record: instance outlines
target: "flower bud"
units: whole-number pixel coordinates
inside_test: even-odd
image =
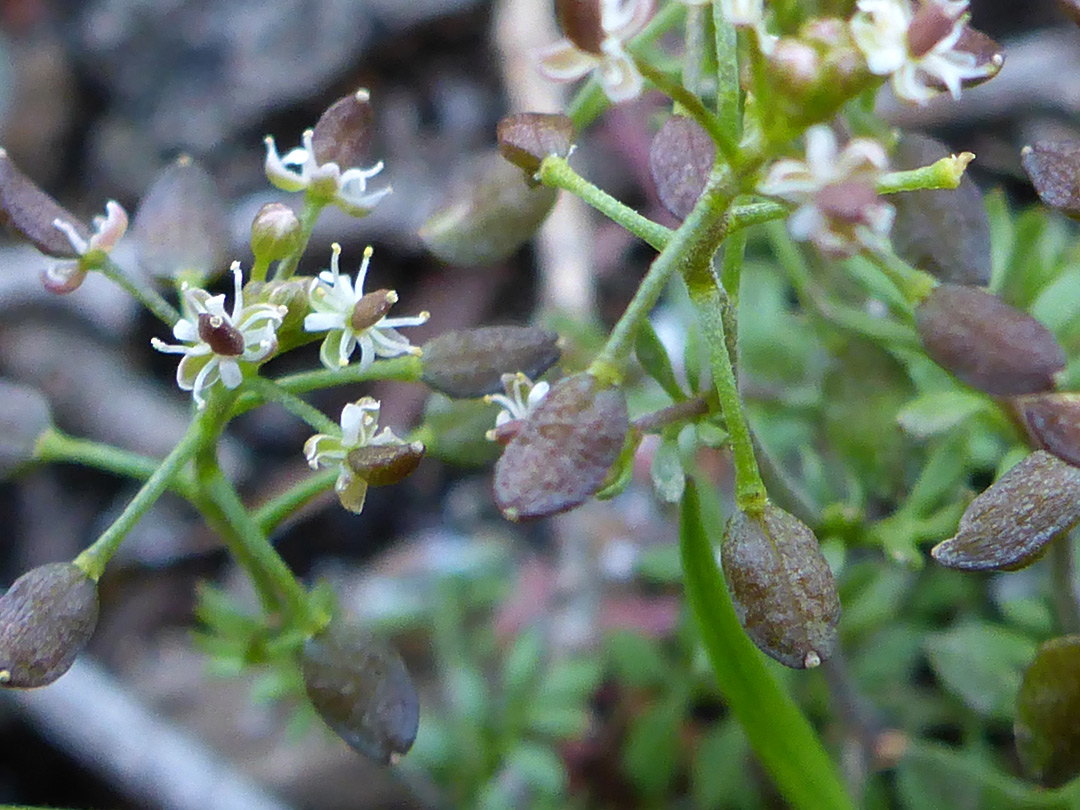
[[[369,91],[361,89],[334,102],[319,118],[313,130],[312,142],[316,160],[319,165],[334,162],[342,172],[352,167],[358,167],[368,162],[373,128],[373,114]]]
[[[580,373],[559,381],[539,403],[504,451],[495,468],[494,493],[497,506],[506,518],[514,521],[548,516],[568,510],[582,503],[600,488],[609,469],[618,457],[630,426],[624,393],[616,387],[602,388],[598,380],[589,373]]]
[[[78,254],[66,233],[55,226],[55,221],[60,220],[69,224],[81,238],[88,239],[91,233],[89,228],[42,190],[17,168],[4,149],[0,148],[0,222],[11,227],[44,254],[59,258],[77,258]]]
[[[336,618],[305,644],[301,659],[301,670],[306,693],[314,708],[331,729],[355,750],[382,764],[389,764],[394,756],[406,753],[415,741],[419,720],[419,701],[409,673],[397,653],[362,627]]]
[[[981,192],[966,173],[956,189],[918,190],[889,196],[896,213],[891,232],[892,243],[897,253],[909,263],[946,282],[968,285],[986,285],[990,282],[991,260],[990,227]],[[920,168],[950,155],[950,151],[944,144],[921,134],[905,133],[894,155],[894,168],[905,170]]]
[[[92,636],[98,616],[98,601],[96,584],[78,567],[70,563],[52,563],[35,568],[22,575],[0,599],[0,686],[23,688],[41,687],[50,684],[66,672]]]
[[[931,552],[935,560],[944,566],[961,570],[1018,570],[1037,560],[1055,537],[1080,521],[1080,470],[1044,451],[1039,450],[1029,455],[973,500],[961,518],[956,535],[936,545]]]
[[[291,208],[283,203],[275,202],[263,205],[252,221],[250,245],[257,263],[267,263],[280,260],[292,254],[301,246],[301,223]]]
[[[520,113],[506,116],[500,120],[497,126],[497,140],[499,151],[506,160],[524,170],[527,174],[532,175],[538,171],[543,160],[550,155],[566,158],[573,147],[574,133],[573,121],[563,114]]]
[[[565,37],[581,50],[598,56],[603,55],[602,45],[606,35],[603,28],[603,0],[556,0],[555,4],[558,23]]]
[[[1050,640],[1042,645],[1025,673],[1017,695],[1014,732],[1017,754],[1025,772],[1044,787],[1056,788],[1074,779],[1080,772],[1080,725],[1076,722],[1080,713],[1080,636],[1071,635]]]
[[[447,332],[429,341],[422,347],[422,379],[429,387],[456,398],[474,398],[502,391],[502,374],[509,372],[521,372],[531,379],[537,379],[557,362],[560,356],[557,333],[537,327],[507,326],[495,326]]]
[[[509,257],[532,237],[550,211],[556,199],[555,190],[547,187],[530,187],[521,171],[504,160],[495,150],[481,155],[469,163],[462,174],[453,183],[445,199],[420,230],[419,235],[426,247],[437,257],[447,263],[468,266],[493,264]]]
[[[415,471],[425,453],[425,445],[420,442],[398,444],[367,445],[351,450],[347,456],[347,463],[352,471],[372,486],[385,486],[397,483]]]
[[[0,379],[0,480],[4,479],[21,466],[34,458],[36,442],[42,434],[52,426],[51,410],[48,402],[39,390]]]
[[[920,305],[915,312],[917,330],[929,356],[966,384],[990,394],[1003,396],[1044,392],[1053,388],[1055,374],[1065,368],[1065,353],[1052,333],[1030,315],[1008,305],[996,296],[977,288],[948,284],[939,285]]]
[[[812,531],[798,519],[770,503],[759,518],[737,511],[728,522],[722,545],[722,565],[738,618],[751,639],[767,655],[792,668],[812,668],[827,660],[836,649],[840,605],[833,576]]]
[[[711,138],[699,124],[690,117],[675,115],[667,120],[652,141],[649,154],[649,169],[662,203],[677,219],[685,219],[696,203],[704,188],[715,161],[715,145]]]
[[[196,287],[219,275],[226,266],[230,241],[228,229],[228,213],[215,181],[203,167],[186,156],[182,156],[160,172],[142,199],[136,212],[132,232],[137,246],[139,263],[147,273],[162,279],[186,278]]]
[[[1050,142],[1046,141],[1023,147],[1021,154],[1021,164],[1043,203],[1075,219],[1080,217],[1080,141]]]
[[[1080,393],[1049,393],[1016,398],[1013,405],[1033,442],[1038,446],[1076,467],[1080,467]]]
[[[311,312],[309,293],[311,279],[297,276],[286,280],[250,281],[244,286],[244,300],[260,304],[269,304],[276,307],[285,307],[286,313],[276,333],[278,344],[278,352],[282,354],[296,347],[310,342],[310,334],[303,329],[304,318]]]

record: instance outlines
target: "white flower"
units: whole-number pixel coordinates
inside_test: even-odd
[[[525,374],[519,372],[515,374],[504,374],[501,378],[505,393],[484,396],[485,402],[498,404],[503,407],[496,416],[495,429],[487,433],[487,439],[498,442],[504,438],[512,438],[513,430],[508,436],[506,430],[499,430],[514,422],[527,419],[549,392],[549,383],[542,381],[534,384]]]
[[[106,203],[106,215],[94,217],[93,229],[89,239],[84,239],[75,224],[61,219],[54,219],[53,226],[65,234],[79,259],[55,262],[43,272],[42,281],[47,290],[57,293],[69,293],[80,286],[89,269],[100,264],[125,234],[128,226],[128,214],[117,202],[111,200]]]
[[[956,48],[968,21],[968,0],[923,0],[916,12],[907,0],[859,0],[857,10],[850,23],[853,39],[866,58],[869,70],[876,75],[891,75],[892,85],[897,97],[922,105],[939,92],[939,86],[943,85],[955,100],[960,97],[962,81],[987,77],[1000,69],[1000,58],[979,66],[975,54]]]
[[[340,419],[341,437],[318,433],[308,439],[304,447],[304,453],[311,469],[338,467],[339,473],[335,486],[335,490],[343,506],[354,513],[361,513],[369,483],[366,477],[356,472],[349,462],[350,454],[362,447],[400,447],[400,455],[418,459],[425,449],[421,442],[408,443],[398,437],[388,428],[378,431],[380,403],[371,397],[365,397],[344,407]]]
[[[882,201],[876,193],[876,182],[887,166],[887,156],[883,147],[874,140],[863,138],[852,139],[840,152],[834,133],[827,125],[810,127],[806,134],[806,161],[787,159],[776,162],[758,188],[759,193],[784,199],[799,206],[788,220],[788,230],[796,240],[810,240],[826,255],[838,257],[850,255],[863,247],[873,247],[889,232],[895,212],[891,205]]]
[[[273,137],[268,135],[264,140],[267,150],[265,162],[265,173],[272,184],[280,189],[291,192],[303,191],[310,196],[326,203],[332,203],[350,215],[359,216],[367,215],[381,199],[391,192],[390,186],[374,191],[368,191],[367,182],[380,173],[385,166],[381,161],[369,168],[341,167],[334,161],[318,164],[313,141],[315,132],[309,128],[302,135],[302,147],[291,150],[283,157],[279,156]]]
[[[361,351],[360,370],[370,368],[376,357],[394,357],[404,354],[419,354],[420,350],[412,345],[395,328],[421,325],[429,319],[430,314],[425,311],[414,317],[389,318],[384,315],[398,299],[393,290],[380,290],[364,295],[363,288],[373,248],[367,247],[354,285],[350,277],[339,272],[340,245],[334,243],[332,247],[330,269],[321,273],[311,284],[309,298],[313,311],[304,318],[304,330],[310,332],[328,331],[320,350],[321,361],[328,369],[337,370],[347,365],[358,345]]]
[[[234,261],[231,268],[234,280],[234,301],[231,314],[225,310],[225,294],[212,296],[204,290],[183,285],[182,296],[187,316],[173,326],[173,336],[189,345],[168,344],[156,338],[151,341],[154,348],[162,352],[184,355],[178,366],[176,380],[181,390],[190,390],[199,409],[206,406],[204,392],[220,380],[229,389],[236,389],[244,379],[240,363],[256,364],[268,358],[277,348],[276,332],[287,311],[285,307],[266,304],[244,305],[240,264]]]
[[[602,32],[598,50],[586,50],[566,38],[535,52],[541,73],[555,81],[575,81],[595,71],[605,93],[612,102],[618,103],[639,96],[643,88],[643,79],[624,47],[623,43],[638,33],[645,25],[652,13],[655,0],[594,0],[600,3],[600,17]]]

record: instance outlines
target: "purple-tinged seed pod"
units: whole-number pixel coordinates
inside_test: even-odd
[[[1045,141],[1026,146],[1021,151],[1021,164],[1043,203],[1073,218],[1080,218],[1080,140],[1065,141]]]
[[[560,356],[557,333],[543,328],[526,326],[493,326],[447,332],[427,342],[422,348],[422,380],[431,388],[456,398],[475,398],[503,391],[501,376],[506,373],[521,372],[531,379],[537,379],[557,362]]]
[[[312,144],[318,165],[334,162],[342,172],[354,167],[359,167],[367,163],[369,159],[373,127],[373,113],[369,91],[361,89],[336,101],[322,113],[313,130]]]
[[[70,223],[83,239],[89,239],[90,231],[87,226],[63,207],[18,169],[5,150],[0,147],[0,223],[11,227],[44,254],[58,258],[74,258],[78,255],[66,234],[54,226],[54,221],[58,219]]]
[[[506,116],[497,124],[497,140],[499,151],[505,159],[531,175],[538,171],[544,158],[553,155],[565,158],[572,148],[575,134],[573,121],[567,115],[538,113],[519,113]]]
[[[423,458],[426,447],[420,442],[398,444],[366,445],[354,449],[347,455],[347,462],[351,470],[372,486],[388,486],[399,482],[414,472]]]
[[[667,120],[652,140],[649,155],[649,169],[661,201],[671,214],[682,221],[689,214],[703,191],[715,161],[715,146],[712,139],[696,121],[686,116],[674,115]]]
[[[1019,397],[1013,400],[1013,405],[1033,442],[1038,446],[1074,466],[1080,467],[1080,393],[1049,393]]]

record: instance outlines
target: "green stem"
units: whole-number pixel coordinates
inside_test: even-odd
[[[702,68],[705,56],[705,8],[698,6],[688,6],[685,30],[685,37],[683,77],[683,84],[689,92],[695,95],[700,95],[702,80]]]
[[[262,258],[256,256],[254,260],[250,274],[250,281],[257,282],[263,282],[266,280],[270,264],[270,260],[264,257]]]
[[[132,528],[170,486],[181,469],[195,454],[205,441],[207,424],[212,424],[219,414],[208,408],[197,414],[185,435],[154,471],[121,514],[92,545],[82,552],[74,561],[94,582],[99,579],[109,561]]]
[[[144,481],[150,478],[161,464],[160,460],[145,456],[101,443],[69,436],[54,427],[41,434],[35,445],[34,458],[43,462],[78,464],[120,476]],[[168,488],[190,501],[194,493],[191,482],[182,476],[178,475],[167,482]]]
[[[717,63],[717,116],[722,128],[736,140],[740,135],[739,99],[740,95],[738,59],[738,44],[735,28],[725,20],[719,3],[713,3],[713,15],[715,34],[715,44]]]
[[[863,250],[861,255],[865,256],[876,268],[892,282],[909,304],[917,305],[929,295],[938,284],[937,280],[929,274],[910,266],[889,251]]]
[[[853,810],[854,805],[846,793],[836,769],[811,726],[797,706],[778,684],[765,664],[763,657],[746,635],[738,621],[724,578],[717,564],[716,551],[706,529],[707,525],[720,526],[719,508],[712,504],[707,517],[702,515],[702,503],[696,482],[690,479],[684,495],[680,525],[680,547],[687,600],[727,705],[739,721],[756,755],[793,810]]]
[[[287,257],[279,262],[274,275],[275,280],[285,280],[293,276],[300,260],[306,250],[316,223],[326,203],[321,200],[315,200],[306,194],[299,218],[301,227],[300,236],[300,241],[296,249]]]
[[[339,425],[313,406],[296,396],[280,384],[268,379],[256,376],[245,380],[245,389],[255,392],[264,402],[276,402],[288,411],[302,420],[316,431],[333,435],[340,435]]]
[[[281,523],[292,515],[305,504],[333,487],[338,475],[337,470],[326,470],[313,475],[295,484],[286,491],[263,504],[253,515],[254,520],[263,532],[268,534]]]
[[[579,175],[564,158],[552,155],[544,159],[538,174],[540,180],[544,185],[569,191],[659,251],[666,245],[672,233],[670,229],[643,216],[633,209],[620,202]]]
[[[172,305],[153,288],[136,282],[131,278],[117,265],[110,258],[106,257],[103,263],[96,268],[108,279],[119,286],[138,301],[160,320],[171,328],[180,320],[181,315]]]
[[[731,234],[748,227],[786,217],[790,212],[790,207],[774,202],[759,202],[733,206],[729,214],[727,231]]]
[[[898,192],[931,189],[954,189],[958,187],[964,175],[967,165],[976,157],[970,152],[964,152],[959,154],[943,158],[930,165],[911,170],[893,172],[882,175],[878,181],[876,189],[879,194],[890,194]]]
[[[1063,634],[1073,634],[1080,633],[1080,604],[1078,600],[1074,548],[1071,533],[1066,531],[1062,533],[1051,543],[1050,556],[1053,601],[1060,629]]]

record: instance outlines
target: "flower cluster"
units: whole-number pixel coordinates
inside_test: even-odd
[[[128,225],[128,214],[117,202],[111,200],[106,203],[106,215],[94,217],[93,230],[88,239],[83,238],[74,224],[62,219],[55,219],[52,224],[67,237],[79,259],[65,260],[51,264],[42,274],[43,285],[52,293],[70,293],[81,285],[89,269],[103,260],[126,233]]]
[[[239,262],[233,262],[231,269],[234,281],[234,298],[232,312],[225,311],[225,295],[212,296],[203,289],[182,286],[182,297],[186,315],[173,326],[173,335],[186,345],[168,344],[156,338],[150,342],[157,351],[183,355],[177,369],[176,380],[181,390],[190,390],[199,410],[206,407],[206,391],[220,381],[229,389],[236,389],[243,382],[244,371],[240,364],[255,365],[268,359],[278,348],[276,333],[287,311],[285,307],[266,304],[245,305],[242,284],[242,276]]]
[[[505,393],[484,396],[486,402],[499,404],[502,408],[496,416],[495,429],[487,432],[487,439],[504,444],[510,440],[520,427],[521,422],[527,419],[549,392],[549,384],[542,381],[534,384],[524,373],[519,372],[515,374],[504,374],[501,378]]]
[[[427,311],[411,317],[389,318],[385,315],[398,298],[393,290],[378,290],[365,295],[363,288],[373,248],[367,247],[354,285],[350,277],[339,272],[340,245],[334,243],[332,247],[330,269],[322,272],[312,283],[308,294],[313,312],[305,317],[304,329],[309,332],[328,331],[320,349],[320,358],[326,368],[336,370],[346,366],[358,346],[361,352],[360,369],[364,370],[370,367],[376,357],[395,357],[404,354],[419,354],[419,350],[397,331],[397,327],[409,327],[425,323],[431,315]]]
[[[780,198],[799,206],[788,220],[789,231],[796,240],[813,242],[825,255],[833,257],[849,256],[863,247],[873,247],[889,232],[895,212],[891,205],[881,200],[876,191],[877,180],[887,166],[887,155],[880,143],[866,138],[854,138],[840,151],[834,134],[828,126],[818,125],[806,131],[806,161],[787,159],[776,162],[758,187],[759,193]]]

